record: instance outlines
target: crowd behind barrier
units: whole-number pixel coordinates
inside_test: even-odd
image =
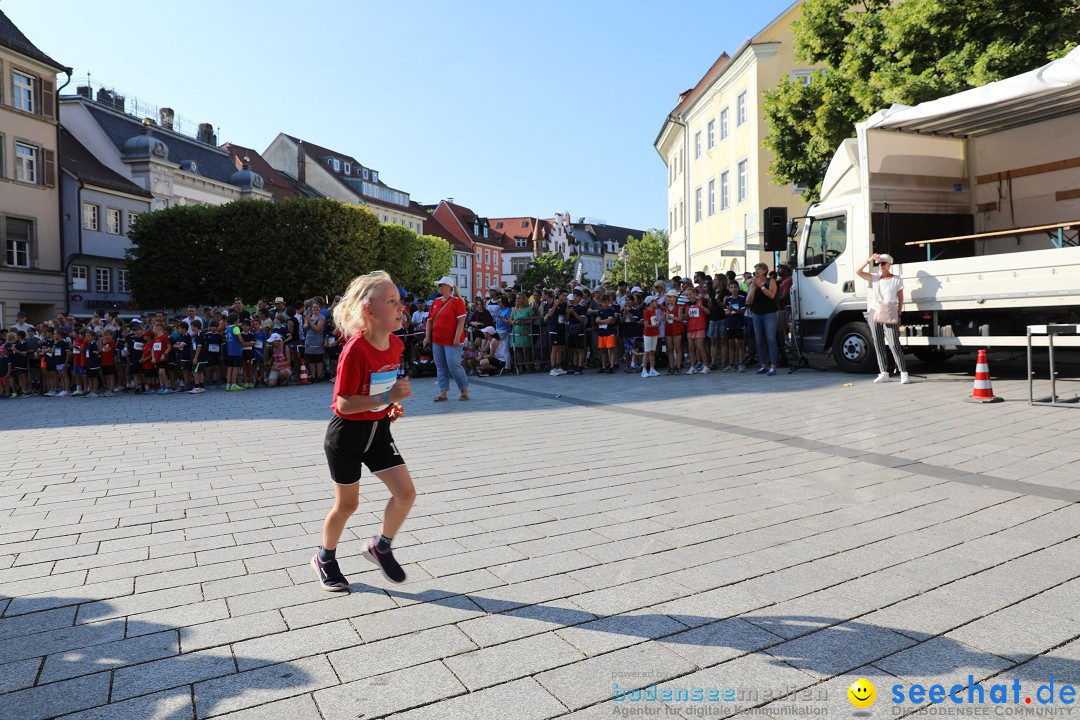
[[[772,272],[761,266],[753,273],[659,279],[648,290],[625,283],[593,290],[577,284],[567,288],[489,288],[487,294],[466,300],[467,312],[461,362],[467,373],[482,376],[544,372],[554,375],[580,375],[590,369],[600,373],[635,373],[646,379],[662,375],[753,371],[773,375],[789,343],[790,269],[782,265]],[[288,305],[279,297],[247,307],[239,297],[228,307],[188,307],[186,314],[146,313],[138,317],[99,313],[84,321],[62,313],[54,320],[30,325],[21,312],[15,324],[0,333],[0,398],[45,397],[111,397],[120,393],[164,395],[179,392],[198,394],[213,388],[235,391],[323,382],[334,378],[342,341],[333,324],[331,309],[315,298]],[[407,295],[400,336],[406,344],[398,374],[419,377],[436,374],[430,347],[423,344],[431,301]]]

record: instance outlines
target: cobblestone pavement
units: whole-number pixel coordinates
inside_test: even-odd
[[[1022,683],[1017,711],[1032,710],[1039,684],[1080,683],[1080,416],[1066,409],[1027,406],[1023,380],[994,380],[1006,403],[970,405],[971,372],[933,374],[907,386],[829,372],[803,371],[773,378],[729,374],[672,378],[528,375],[475,381],[472,401],[432,404],[433,380],[419,380],[395,438],[417,481],[419,500],[394,545],[410,581],[391,588],[358,554],[375,529],[388,492],[365,475],[361,504],[338,552],[352,592],[338,596],[320,591],[309,565],[332,494],[322,449],[330,392],[328,385],[191,396],[4,400],[0,410],[0,715],[5,720],[133,718],[534,718],[565,717],[831,714],[849,716],[846,687],[862,676],[878,686],[871,715],[882,718],[913,712],[926,698],[892,706],[893,685],[953,685]]]

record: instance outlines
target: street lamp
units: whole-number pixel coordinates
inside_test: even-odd
[[[622,261],[624,269],[624,282],[628,282],[628,266],[629,254],[628,247],[624,244],[622,248],[618,254],[618,258]]]

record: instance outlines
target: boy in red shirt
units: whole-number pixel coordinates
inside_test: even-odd
[[[82,396],[84,394],[83,389],[85,373],[85,356],[84,354],[86,342],[81,331],[76,330],[73,335],[71,342],[72,354],[72,365],[71,369],[74,380],[75,390],[70,393],[72,397]]]
[[[162,323],[154,323],[153,328],[153,336],[150,342],[150,349],[152,362],[157,371],[159,386],[158,394],[163,395],[172,393],[168,377],[167,362],[171,348],[171,343]]]
[[[117,374],[115,357],[116,343],[114,339],[114,332],[110,329],[106,329],[103,334],[103,337],[99,345],[101,357],[101,373],[106,386],[104,396],[107,397],[113,397]]]
[[[153,356],[152,347],[153,345],[154,333],[152,329],[148,328],[143,332],[143,346],[142,355],[140,359],[141,365],[142,383],[144,387],[144,392],[149,393],[154,392],[154,379],[156,375],[156,365]]]
[[[641,377],[646,378],[660,376],[655,367],[655,353],[658,342],[660,318],[657,297],[649,294],[645,299],[646,308],[643,314],[643,327],[644,356]]]

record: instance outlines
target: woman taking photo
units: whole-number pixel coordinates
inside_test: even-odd
[[[432,347],[433,357],[436,364],[439,393],[433,400],[437,402],[446,401],[451,375],[460,391],[459,401],[469,400],[468,381],[461,361],[466,313],[465,303],[456,293],[450,277],[446,275],[437,282],[438,297],[432,303],[426,323],[425,330],[424,347]]]
[[[516,297],[512,317],[512,332],[510,343],[514,353],[514,362],[519,371],[530,369],[533,362],[533,341],[531,333],[532,326],[533,308],[526,303],[527,299],[524,293],[518,293]]]
[[[754,273],[750,282],[746,302],[751,311],[759,361],[762,365],[756,374],[776,375],[778,358],[778,345],[776,335],[776,328],[778,308],[776,299],[778,288],[777,283],[768,277],[768,267],[763,263],[759,263],[754,266]]]

